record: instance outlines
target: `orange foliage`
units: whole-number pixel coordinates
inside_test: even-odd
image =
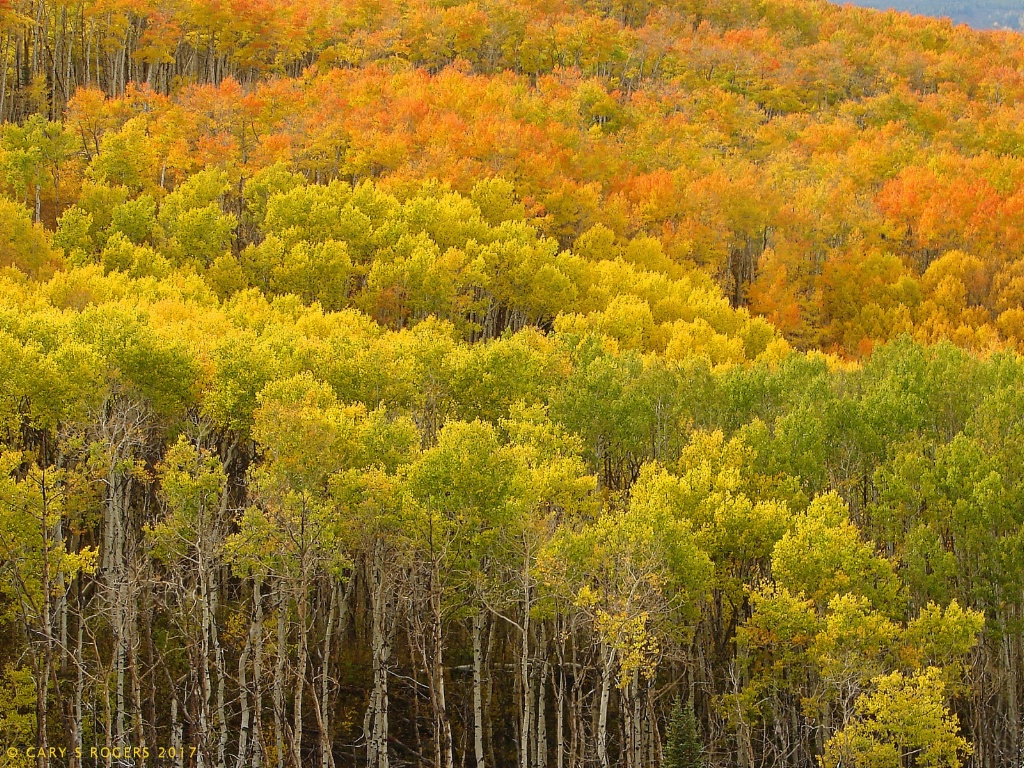
[[[431,178],[467,193],[480,178],[503,175],[549,234],[567,246],[596,224],[604,224],[621,243],[639,236],[655,237],[675,268],[697,264],[714,274],[731,300],[764,314],[799,346],[825,345],[853,355],[898,333],[954,338],[970,346],[1020,341],[1018,315],[1024,295],[1024,163],[1017,158],[1024,135],[1024,50],[1014,34],[976,32],[940,21],[797,0],[602,2],[575,0],[478,0],[455,4],[433,0],[311,0],[299,4],[280,0],[92,0],[83,11],[101,37],[72,43],[71,50],[110,52],[123,44],[130,27],[142,20],[126,83],[100,69],[67,101],[66,120],[87,162],[100,151],[103,137],[141,119],[152,144],[148,188],[165,191],[205,166],[222,168],[241,185],[260,169],[282,161],[314,182],[371,178],[399,194]]]

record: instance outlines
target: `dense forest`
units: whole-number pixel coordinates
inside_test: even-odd
[[[3,0],[0,16],[0,766],[235,768],[784,768],[1006,768],[1024,760],[1024,49],[1018,35],[810,0],[487,0],[465,3],[436,0]]]

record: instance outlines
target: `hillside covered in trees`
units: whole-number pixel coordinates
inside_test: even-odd
[[[1024,132],[1024,52],[1018,35],[807,0],[637,2],[369,0],[333,1],[7,0],[0,9],[0,766],[215,768],[587,768],[1011,766],[1024,755]]]
[[[1020,30],[1024,24],[1024,4],[1019,0],[890,0],[858,0],[855,5],[882,10],[894,10],[942,18],[949,18],[954,24],[966,24],[976,29],[1005,29]]]

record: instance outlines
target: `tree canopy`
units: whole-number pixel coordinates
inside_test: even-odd
[[[89,748],[149,747],[133,761],[178,767],[652,768],[670,766],[1007,766],[1024,750],[1024,548],[1024,240],[1020,238],[1019,37],[810,0],[635,2],[220,2],[14,0],[0,7],[0,704],[1,765],[85,768]]]

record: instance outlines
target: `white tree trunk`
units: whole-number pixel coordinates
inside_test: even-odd
[[[597,752],[601,768],[610,768],[610,763],[607,746],[608,738],[607,728],[608,712],[615,655],[615,649],[602,642],[602,671],[597,733]]]
[[[257,577],[254,586],[255,616],[253,626],[253,641],[254,645],[253,666],[254,706],[254,731],[252,747],[253,751],[252,762],[253,768],[261,768],[263,763],[264,749],[262,722],[263,695],[262,690],[263,652],[263,622],[264,616],[262,594],[262,578]]]
[[[539,768],[547,768],[548,748],[546,710],[546,693],[547,687],[546,683],[549,670],[549,662],[547,656],[547,646],[543,624],[542,623],[540,646],[543,660],[538,678],[537,697],[536,732],[536,752],[535,765]]]
[[[521,742],[519,746],[520,768],[530,768],[530,738],[533,702],[533,688],[531,679],[529,658],[530,648],[529,640],[530,632],[531,592],[530,559],[529,549],[527,546],[523,564],[523,585],[524,595],[522,632],[520,654],[520,682],[522,690],[522,706],[520,736]]]
[[[392,584],[386,561],[387,555],[383,541],[378,539],[374,544],[370,562],[367,569],[371,603],[371,640],[373,687],[364,727],[367,745],[367,768],[389,768],[388,743],[388,676],[394,625]]]
[[[287,613],[288,605],[283,583],[278,585],[279,596],[278,600],[277,641],[273,695],[275,744],[276,749],[277,767],[284,768],[285,760],[284,733],[284,686],[285,666],[287,651]]]
[[[473,658],[473,701],[474,723],[474,751],[476,768],[485,768],[483,708],[483,659],[482,636],[484,617],[481,611],[473,616],[472,623]]]
[[[238,666],[239,706],[241,713],[238,746],[235,768],[242,768],[247,764],[251,723],[251,716],[247,670],[252,649],[256,624],[255,620],[250,626],[242,652],[239,657]],[[254,592],[254,601],[258,599]]]
[[[317,708],[318,725],[320,730],[321,768],[333,768],[334,764],[331,741],[329,730],[330,725],[329,716],[329,694],[331,642],[334,629],[335,610],[337,602],[337,585],[332,580],[328,610],[328,618],[325,630],[320,676],[321,684],[320,698]]]

